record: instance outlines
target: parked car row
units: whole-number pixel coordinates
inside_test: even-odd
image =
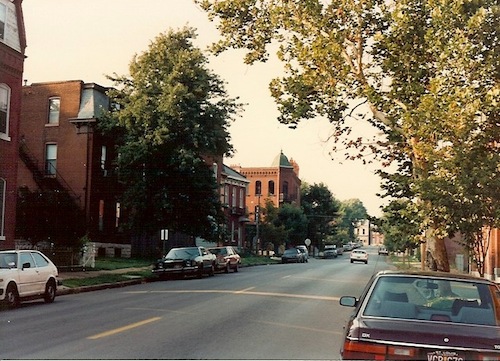
[[[194,247],[180,247],[172,248],[164,257],[160,259],[154,264],[152,272],[162,278],[182,277],[191,275],[201,279],[204,275],[213,276],[216,271],[223,271],[227,273],[231,270],[237,273],[242,259],[232,246],[215,247],[207,249],[203,247],[196,246]]]
[[[7,251],[0,251],[0,300],[10,308],[14,308],[18,306],[22,300],[29,299],[43,298],[45,302],[50,303],[54,301],[56,295],[57,287],[60,283],[58,279],[58,269],[48,257],[39,251],[33,250],[11,250]]]

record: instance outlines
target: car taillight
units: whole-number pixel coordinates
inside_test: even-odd
[[[369,359],[374,360],[385,360],[387,348],[385,345],[380,345],[364,342],[345,340],[344,346],[342,355],[343,359],[354,360],[365,360]]]
[[[351,359],[353,360],[358,359],[384,360],[388,359],[393,360],[406,360],[415,358],[417,351],[413,348],[394,346],[389,346],[365,342],[346,340],[344,344],[343,357],[345,359]]]
[[[492,354],[488,355],[486,354],[482,354],[484,355],[479,355],[479,356],[478,360],[485,361],[500,361],[500,355],[496,355]]]

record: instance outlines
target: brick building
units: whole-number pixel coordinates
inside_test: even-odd
[[[18,148],[18,132],[21,114],[21,95],[26,43],[23,15],[21,6],[22,0],[0,0],[0,249],[14,249],[16,203],[17,197],[17,170]]]
[[[103,110],[109,109],[110,104],[106,93],[108,89],[99,85],[76,80],[58,82],[36,83],[23,87],[22,120],[20,128],[18,188],[51,192],[59,196],[63,195],[75,205],[75,222],[81,221],[85,232],[93,241],[121,243],[120,235],[118,229],[120,218],[120,206],[117,200],[119,189],[111,163],[114,156],[114,140],[103,136],[95,129]],[[57,222],[57,218],[51,220],[49,215],[49,222]]]
[[[246,200],[248,184],[251,183],[242,174],[231,168],[223,164],[223,169],[221,175],[222,188],[221,191],[221,202],[224,207],[224,210],[227,221],[227,231],[229,238],[226,243],[228,245],[232,245],[240,248],[244,247],[245,233],[245,224],[250,220],[246,217],[247,213]]]
[[[268,199],[277,207],[281,206],[284,203],[290,203],[300,206],[300,190],[301,182],[299,178],[299,165],[292,159],[289,161],[286,155],[280,152],[273,161],[270,167],[250,167],[232,166],[232,168],[239,172],[250,181],[246,199],[246,203],[249,208],[249,216],[251,221],[255,221],[255,212],[258,206],[263,207]]]

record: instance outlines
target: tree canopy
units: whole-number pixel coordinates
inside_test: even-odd
[[[499,53],[500,6],[496,0],[400,0],[396,1],[312,0],[295,1],[249,0],[196,0],[217,24],[223,38],[212,47],[216,53],[232,48],[247,49],[244,61],[250,64],[268,59],[270,50],[276,50],[277,57],[283,62],[285,75],[270,82],[270,92],[277,102],[280,113],[279,121],[293,127],[303,120],[319,116],[327,118],[334,127],[331,136],[334,153],[344,149],[346,158],[361,158],[369,153],[382,160],[385,165],[396,164],[397,170],[404,169],[417,207],[422,217],[422,228],[432,229],[433,237],[426,244],[437,270],[449,271],[449,265],[443,239],[449,230],[449,209],[441,204],[436,205],[433,193],[443,192],[456,181],[450,174],[460,175],[446,168],[443,159],[456,164],[460,157],[450,149],[469,143],[489,147],[489,152],[468,154],[484,156],[483,161],[494,164],[491,153],[498,144],[498,105],[500,100]],[[384,136],[368,139],[351,133],[353,121],[365,120]],[[498,186],[486,180],[482,184],[498,194]],[[441,170],[445,177],[434,178]],[[474,212],[472,207],[468,212],[472,216]]]
[[[134,56],[129,68],[130,76],[109,76],[115,83],[115,89],[109,93],[114,105],[101,124],[102,131],[113,135],[117,138],[119,156],[116,163],[120,180],[125,188],[121,206],[126,210],[128,227],[134,231],[150,235],[164,228],[214,240],[221,228],[222,216],[213,164],[233,151],[228,130],[229,123],[241,108],[237,100],[228,97],[222,80],[207,68],[207,59],[200,49],[193,46],[192,41],[196,35],[193,29],[185,28],[178,31],[171,30],[158,36],[144,53]]]
[[[339,215],[340,203],[332,194],[326,185],[322,183],[310,185],[306,183],[302,183],[301,190],[301,207],[308,220],[308,228],[307,237],[311,240],[313,245],[319,248],[322,246],[321,242],[328,237],[332,236],[335,231],[335,224]]]

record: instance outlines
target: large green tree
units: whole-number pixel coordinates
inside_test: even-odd
[[[355,234],[355,229],[360,221],[366,220],[368,217],[367,211],[362,202],[358,199],[349,199],[341,202],[340,209],[340,215],[337,227],[337,233],[336,237],[344,244],[350,242],[354,242],[358,240]]]
[[[388,165],[394,162],[410,162],[409,177],[417,206],[423,217],[423,226],[433,230],[433,236],[426,244],[437,270],[449,271],[449,265],[444,240],[447,231],[442,208],[439,217],[429,213],[430,208],[437,211],[424,185],[435,167],[434,161],[440,140],[450,127],[439,116],[447,110],[457,110],[473,103],[485,121],[491,124],[499,121],[494,109],[498,107],[500,93],[498,77],[499,7],[497,0],[400,0],[396,1],[376,0],[359,1],[349,0],[280,0],[196,0],[216,23],[223,37],[213,48],[216,53],[231,48],[243,48],[248,50],[244,61],[248,64],[269,59],[269,49],[275,49],[278,57],[284,64],[285,75],[272,81],[269,88],[280,109],[280,121],[294,128],[301,120],[321,116],[326,117],[334,126],[331,139],[335,141],[334,152],[342,148],[351,149],[345,156],[349,158],[358,158],[366,152],[376,154]],[[351,133],[353,120],[365,120],[385,135],[379,139],[365,139]],[[455,111],[456,123],[463,124],[471,120],[470,113]],[[463,92],[467,94],[458,102],[450,101]],[[491,138],[476,141],[492,142]],[[370,110],[364,112],[362,106]]]
[[[115,135],[118,143],[118,155],[117,164],[120,180],[124,186],[122,205],[127,216],[127,225],[134,235],[139,248],[149,239],[158,239],[159,229],[165,229],[211,240],[217,239],[223,221],[212,162],[232,152],[228,130],[229,122],[239,109],[240,105],[226,94],[223,81],[208,69],[206,56],[192,42],[196,35],[194,29],[185,28],[178,31],[171,30],[158,36],[149,46],[147,51],[134,57],[129,67],[130,75],[109,77],[115,82],[116,90],[110,92],[114,108],[102,122],[102,131]]]
[[[261,247],[268,243],[273,243],[275,250],[278,250],[280,246],[284,245],[287,247],[293,244],[293,246],[303,244],[307,234],[308,220],[302,209],[292,204],[285,203],[278,208],[271,201],[267,201],[265,206],[262,210],[262,215],[260,227],[261,235]]]
[[[311,240],[313,245],[321,249],[323,245],[320,243],[329,236],[332,236],[335,230],[335,224],[339,215],[340,203],[333,195],[326,185],[322,183],[310,185],[306,183],[302,183],[301,190],[301,206],[305,215],[308,219],[308,230],[307,237]]]

